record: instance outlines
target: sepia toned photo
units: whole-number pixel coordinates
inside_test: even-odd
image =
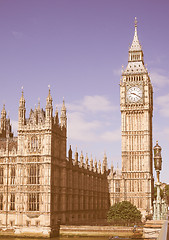
[[[169,115],[168,105],[169,101],[168,42],[169,1],[148,1],[80,0],[24,0],[0,0],[0,27],[1,31],[0,58],[1,105],[0,126],[0,239],[7,239],[72,239],[83,240],[87,238],[91,240],[136,239],[167,240],[169,235],[168,228],[169,181],[168,173],[169,135],[168,119]]]

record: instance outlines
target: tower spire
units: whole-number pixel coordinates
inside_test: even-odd
[[[136,17],[135,16],[134,27],[135,25],[134,37],[131,46],[129,47],[128,64],[125,70],[123,70],[122,75],[129,74],[140,74],[147,73],[147,70],[144,64],[144,57],[141,45],[138,38],[137,30],[138,22]]]
[[[137,17],[135,17],[135,22],[134,20],[135,24],[135,33],[137,33],[137,26],[138,20],[137,22]]]
[[[135,25],[135,29],[134,36],[132,44],[130,48],[130,51],[141,51],[142,50],[141,46],[139,42],[137,31],[137,24],[138,22],[136,16],[135,18],[135,22],[134,20]]]

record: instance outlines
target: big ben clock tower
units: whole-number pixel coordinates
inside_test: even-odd
[[[149,212],[151,208],[152,204],[153,177],[152,162],[152,126],[153,104],[153,90],[149,75],[144,64],[143,53],[142,48],[139,42],[137,32],[137,20],[135,17],[135,29],[134,38],[130,48],[129,49],[128,64],[125,70],[123,70],[120,85],[120,97],[121,117],[122,151],[122,173],[121,196],[123,200],[129,201],[138,207],[145,215],[145,211]]]

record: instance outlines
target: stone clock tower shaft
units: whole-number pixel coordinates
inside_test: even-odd
[[[123,70],[120,85],[120,96],[121,118],[122,144],[122,199],[129,201],[135,205],[145,214],[150,211],[152,204],[153,177],[152,162],[152,126],[153,104],[153,90],[149,75],[144,64],[143,53],[142,48],[139,42],[137,32],[137,21],[135,17],[135,29],[134,38],[130,48],[129,49],[128,64],[125,70]]]

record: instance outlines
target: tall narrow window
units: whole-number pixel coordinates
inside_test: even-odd
[[[0,167],[0,184],[3,184],[4,171],[3,167]]]
[[[115,189],[116,187],[115,192],[120,192],[120,183],[118,179],[115,183]]]
[[[11,166],[11,183],[12,185],[15,184],[15,166]]]
[[[37,151],[39,146],[38,145],[38,140],[36,136],[33,136],[31,139],[31,151],[36,152]]]
[[[39,165],[35,164],[30,164],[28,167],[28,184],[39,184],[39,182],[40,176]]]
[[[4,194],[0,193],[0,210],[3,210],[3,195]]]
[[[28,196],[28,210],[31,211],[39,211],[39,193],[29,193]]]
[[[10,210],[15,210],[15,194],[13,193],[11,194],[10,203]]]

